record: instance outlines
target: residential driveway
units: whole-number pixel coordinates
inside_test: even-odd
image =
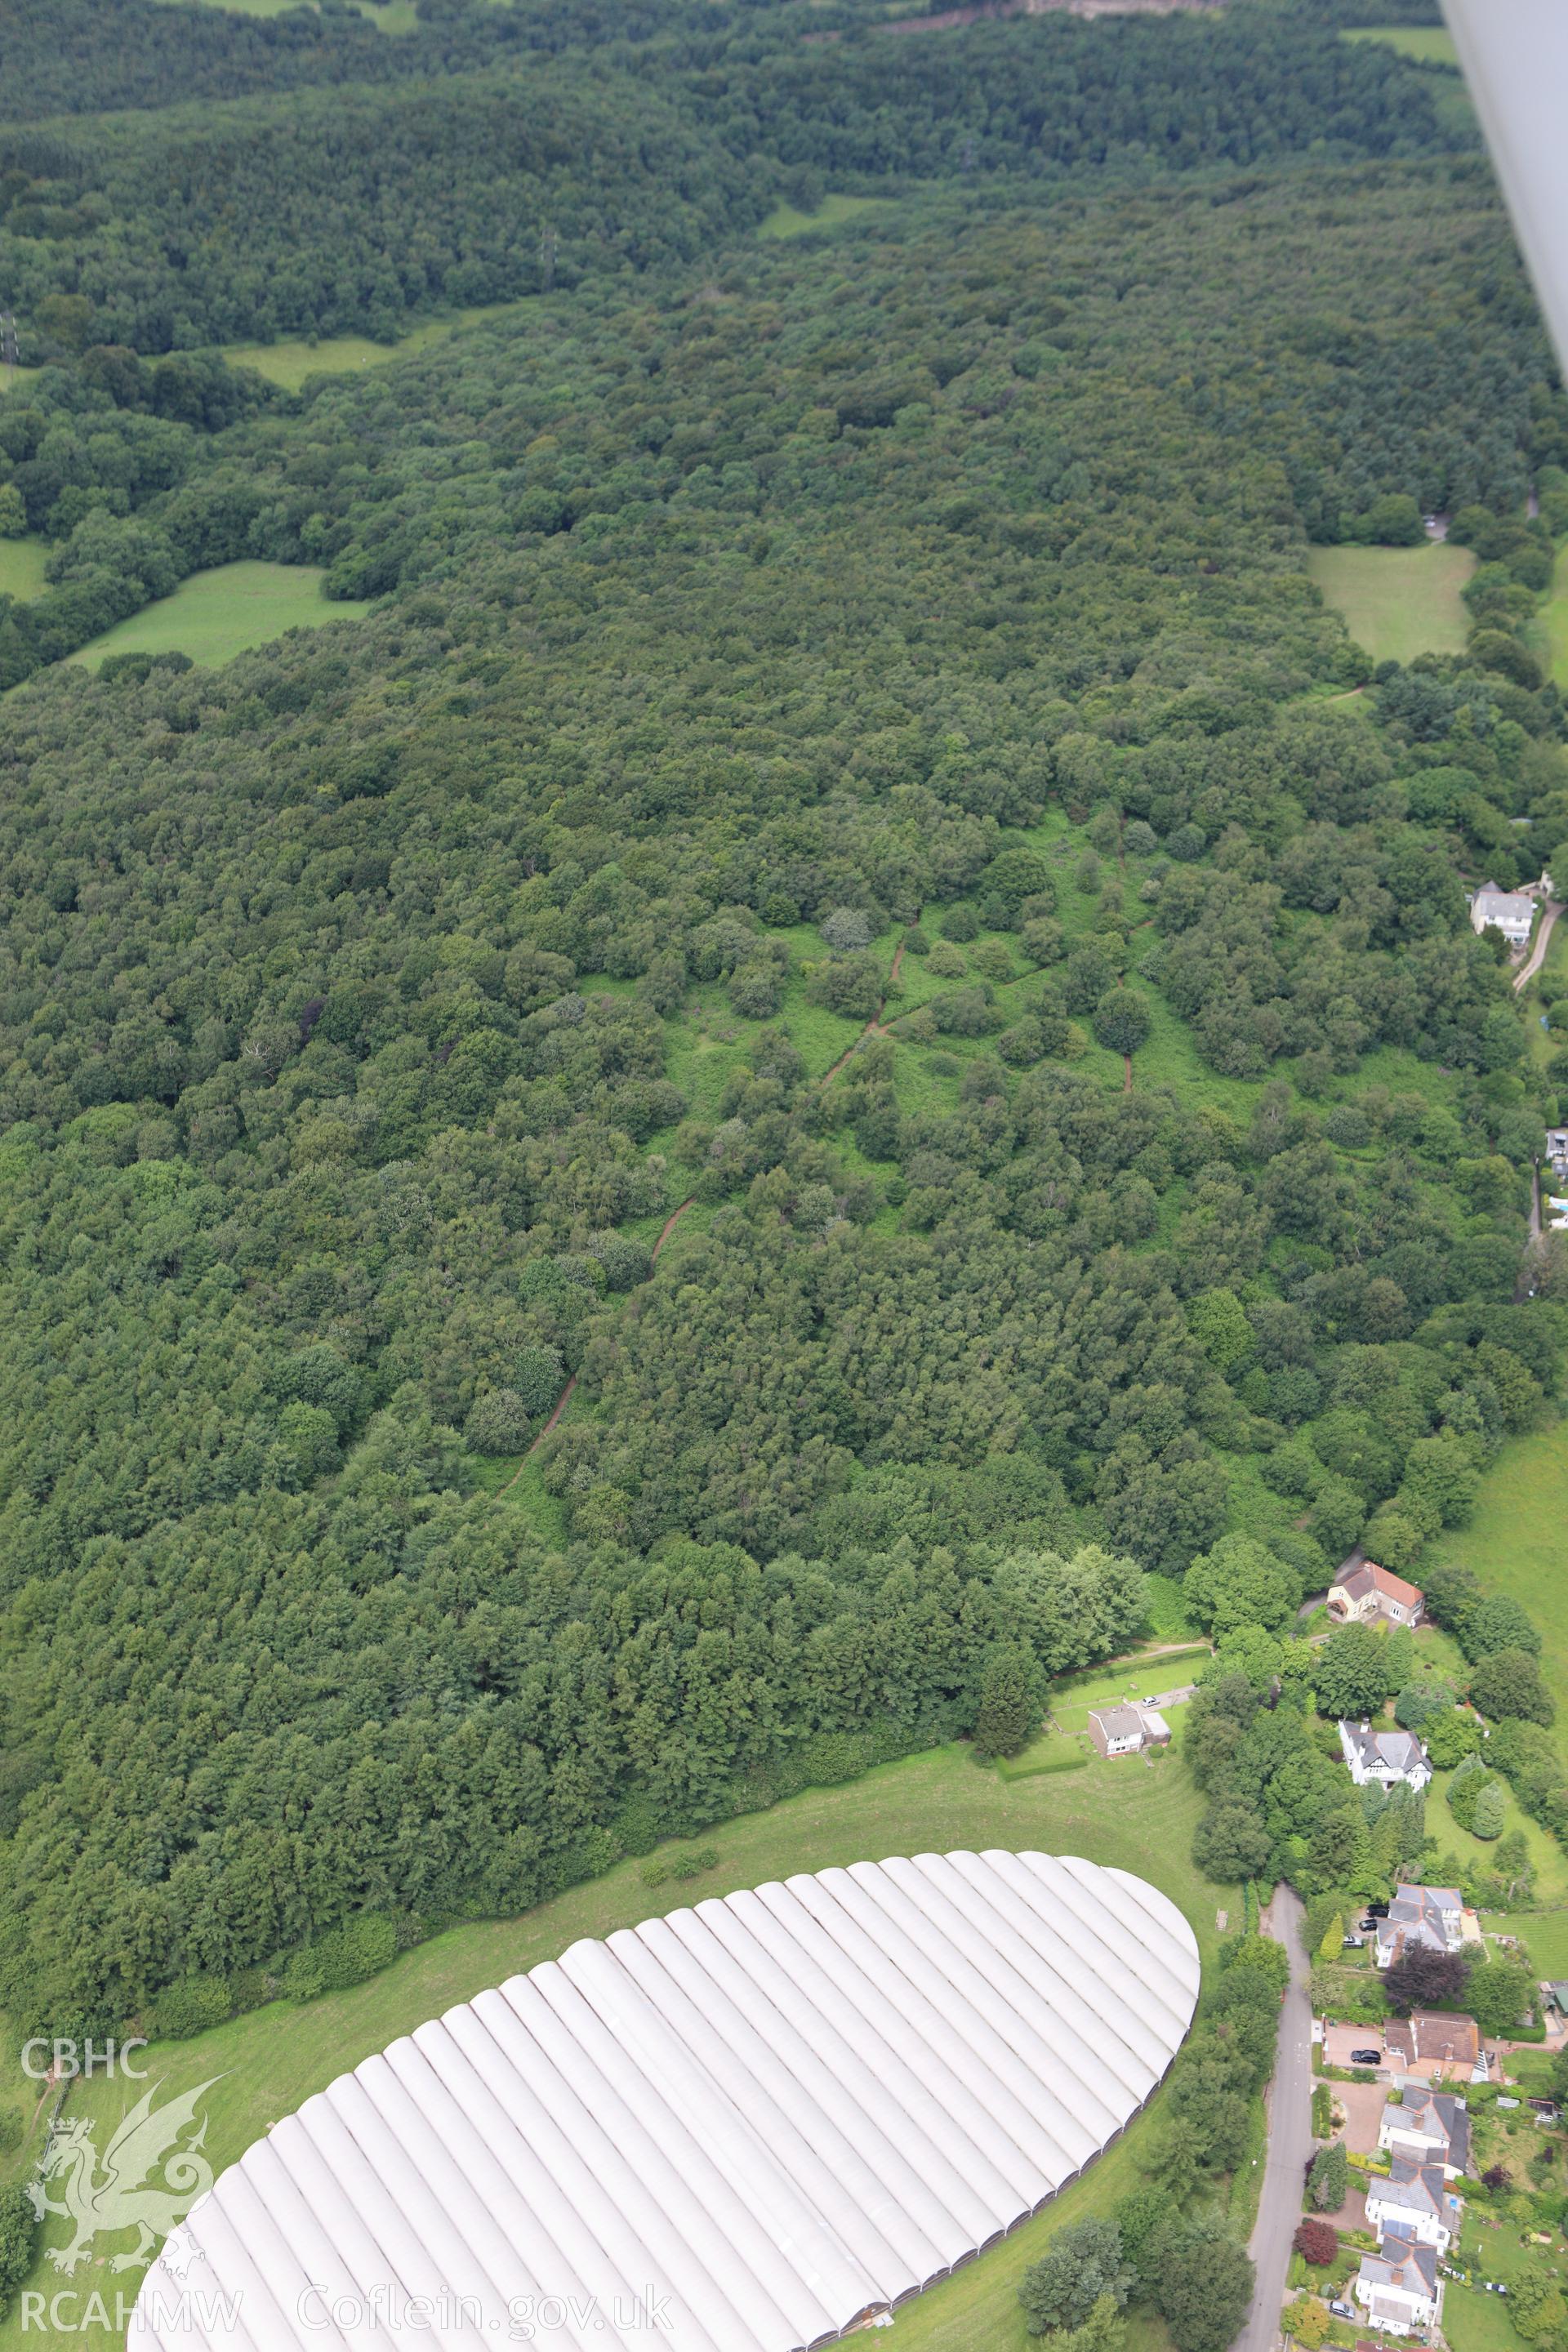
[[[1376,2147],[1378,2132],[1388,2094],[1384,2085],[1333,2083],[1331,2087],[1336,2104],[1343,2112],[1346,2119],[1342,2135],[1350,2152],[1368,2154]]]
[[[1561,904],[1547,900],[1543,918],[1529,957],[1514,979],[1513,987],[1516,992],[1521,991],[1539,969],[1544,959],[1557,919],[1563,910]]]
[[[1300,1944],[1300,1904],[1293,1891],[1281,1885],[1263,1919],[1264,1929],[1283,1943],[1289,1958],[1290,1979],[1281,2010],[1274,2075],[1268,2093],[1268,2131],[1263,2189],[1249,2251],[1257,2271],[1254,2299],[1234,2352],[1271,2352],[1278,2340],[1294,2232],[1300,2217],[1303,2173],[1312,2147],[1310,2122],[1311,2049],[1308,1962]]]
[[[1385,2062],[1389,2055],[1380,2028],[1342,2024],[1331,2021],[1326,2023],[1324,2042],[1324,2056],[1329,2064],[1349,2069],[1355,2063],[1351,2054],[1353,2050],[1377,2048]],[[1337,2095],[1364,2087],[1350,2084],[1334,2084]]]

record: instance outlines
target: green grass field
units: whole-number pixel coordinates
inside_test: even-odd
[[[43,541],[29,537],[17,539],[0,539],[0,593],[22,601],[29,600],[38,594],[45,585],[45,568],[50,549]]]
[[[1152,1770],[1095,1760],[1081,1771],[1005,1781],[956,1745],[879,1769],[850,1785],[815,1791],[713,1830],[703,1840],[720,1853],[718,1866],[689,1884],[649,1890],[634,1861],[514,1920],[463,1926],[405,1955],[370,1982],[301,2007],[277,2003],[186,2042],[156,2046],[143,2057],[162,2098],[208,2081],[206,2156],[220,2169],[313,2092],[429,2017],[561,1951],[573,1941],[768,1879],[892,1853],[1003,1846],[1080,1854],[1138,1873],[1162,1887],[1190,1918],[1207,1964],[1217,1947],[1216,1906],[1239,1916],[1238,1893],[1203,1881],[1189,1859],[1199,1801],[1174,1757]],[[1137,2126],[1057,2205],[898,2317],[900,2345],[938,2352],[1021,2352],[1026,2340],[1016,2294],[1018,2274],[1062,2221],[1105,2206],[1131,2184]],[[138,2093],[137,2084],[100,2078],[75,2087],[68,2112],[112,2127]],[[20,2303],[16,2299],[0,2329],[0,2352],[23,2352]],[[1133,2352],[1158,2352],[1163,2336],[1152,2321],[1135,2334]],[[59,2284],[40,2252],[30,2284]],[[85,2331],[91,2352],[107,2352],[110,2334]],[[41,2244],[58,2243],[65,2224],[50,2221]],[[108,2282],[135,2291],[133,2273]],[[109,2279],[96,2267],[88,2284]]]
[[[1428,544],[1410,549],[1349,547],[1314,548],[1309,551],[1306,569],[1328,604],[1342,614],[1352,639],[1376,661],[1390,659],[1406,662],[1422,653],[1458,653],[1465,647],[1469,622],[1460,593],[1475,565],[1474,554],[1457,546]]]
[[[1539,1913],[1486,1914],[1485,1925],[1489,1932],[1517,1936],[1525,1946],[1539,1975],[1558,1981],[1568,1981],[1568,1908]]]
[[[460,331],[489,320],[520,315],[535,298],[523,298],[517,301],[467,309],[449,317],[423,321],[389,344],[353,335],[310,341],[302,340],[223,347],[223,356],[234,365],[250,367],[284,390],[298,392],[311,376],[353,372],[381,365],[415,353]],[[393,0],[393,5],[412,5],[412,0]]]
[[[1558,553],[1551,590],[1542,608],[1538,624],[1544,639],[1544,650],[1550,661],[1552,676],[1559,685],[1568,684],[1568,546]]]
[[[1489,1592],[1508,1593],[1528,1610],[1542,1635],[1542,1667],[1562,1707],[1568,1704],[1568,1418],[1508,1444],[1482,1480],[1477,1508],[1468,1527],[1443,1535],[1433,1556],[1471,1568]]]
[[[74,662],[95,670],[108,656],[134,652],[184,651],[200,667],[216,667],[297,626],[316,627],[332,621],[359,618],[370,608],[363,602],[330,603],[321,595],[321,571],[315,568],[245,561],[194,574],[168,596],[142,608],[68,657]]]
[[[418,18],[415,0],[384,0],[384,5],[376,5],[376,0],[352,0],[364,16],[388,35],[405,35],[417,29]],[[309,7],[316,14],[315,0],[204,0],[204,5],[219,5],[237,13],[265,18],[276,18],[290,9]],[[181,0],[172,0],[172,5],[179,5]]]
[[[758,236],[770,239],[792,238],[814,231],[839,226],[868,213],[889,211],[892,200],[844,194],[826,194],[815,213],[806,214],[787,204],[780,204],[759,226]]]
[[[1458,68],[1458,60],[1450,32],[1440,26],[1389,26],[1360,28],[1346,32],[1342,37],[1352,42],[1373,42],[1394,48],[1411,60],[1424,64]]]
[[[1471,1568],[1488,1591],[1510,1594],[1529,1611],[1542,1635],[1542,1667],[1562,1709],[1568,1701],[1568,1624],[1565,1528],[1568,1524],[1568,1419],[1508,1444],[1483,1479],[1471,1523],[1441,1538],[1435,1557]],[[1568,1908],[1486,1916],[1488,1929],[1521,1935],[1539,1970],[1552,1976],[1568,1976]],[[1510,1795],[1508,1827],[1523,1827],[1536,1864],[1538,1900],[1549,1906],[1568,1904],[1568,1858],[1544,1831],[1521,1817]],[[1428,1825],[1444,1849],[1468,1850],[1446,1806],[1429,1801]],[[1486,2352],[1468,2345],[1465,2352]]]
[[[1547,1831],[1523,1812],[1505,1783],[1507,1813],[1502,1835],[1522,1832],[1536,1874],[1536,1899],[1547,1906],[1568,1903],[1568,1855]],[[1427,1800],[1426,1826],[1442,1853],[1458,1853],[1469,1864],[1485,1865],[1489,1845],[1458,1825],[1446,1803],[1446,1793],[1452,1773],[1436,1772]],[[1489,1916],[1489,1927],[1497,1924]]]

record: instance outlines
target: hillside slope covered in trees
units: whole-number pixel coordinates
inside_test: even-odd
[[[1015,1742],[1050,1675],[1113,1654],[1144,1621],[1146,1570],[1180,1577],[1237,1529],[1268,1542],[1256,1618],[1278,1625],[1363,1531],[1401,1566],[1466,1507],[1479,1465],[1554,1386],[1562,1307],[1516,1304],[1531,1154],[1561,1072],[1535,1070],[1497,956],[1469,930],[1461,877],[1568,837],[1562,710],[1524,642],[1551,519],[1524,521],[1524,489],[1568,460],[1568,416],[1486,172],[1435,125],[1419,76],[1285,16],[1263,26],[1304,94],[1282,117],[1267,42],[1240,8],[1233,26],[1006,25],[870,66],[846,39],[840,115],[827,124],[820,49],[785,74],[763,32],[672,32],[655,97],[568,58],[544,81],[409,79],[49,131],[78,278],[32,281],[55,357],[0,404],[6,497],[53,545],[50,591],[0,621],[0,1591],[8,1713],[0,1993],[20,2019],[117,2022],[176,1978],[246,1983],[362,1910],[431,1918],[518,1908],[658,1836],[960,1731]],[[176,172],[153,185],[140,141],[192,142],[256,202],[268,142],[342,143],[354,301],[378,301],[379,242],[418,250],[441,169],[484,176],[473,100],[608,162],[598,225],[525,310],[376,372],[279,394],[159,326]],[[1483,551],[1473,652],[1373,677],[1305,577],[1306,536],[1369,536],[1416,500],[1451,502]],[[243,555],[315,563],[374,614],[205,671],[142,655],[84,674],[57,657],[191,571]],[[765,204],[814,168],[897,173],[900,202],[845,243],[755,244]],[[269,264],[235,278],[189,253],[190,301],[237,304],[194,340],[294,329]],[[1118,87],[1139,137],[1084,157],[1058,64],[1070,43],[1085,91]],[[375,180],[374,124],[418,122],[431,173]],[[572,1379],[572,1408],[509,1484]]]

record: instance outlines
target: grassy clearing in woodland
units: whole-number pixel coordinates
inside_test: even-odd
[[[1342,614],[1353,640],[1377,662],[1394,659],[1406,664],[1424,653],[1458,653],[1465,647],[1470,619],[1459,594],[1475,566],[1476,558],[1465,548],[1435,543],[1414,548],[1322,547],[1310,550],[1307,569],[1329,604]]]
[[[364,602],[331,603],[321,594],[321,571],[315,567],[241,561],[190,576],[172,593],[121,622],[69,658],[75,663],[94,670],[109,656],[121,654],[184,652],[199,667],[217,667],[294,627],[316,628],[331,622],[358,619],[369,607]]]

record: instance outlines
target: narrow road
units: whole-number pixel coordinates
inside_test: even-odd
[[[1294,2232],[1301,2217],[1303,2169],[1311,2150],[1310,2011],[1308,1965],[1300,1933],[1303,1907],[1292,1889],[1281,1885],[1262,1919],[1263,1931],[1283,1943],[1289,1958],[1290,1979],[1281,2009],[1274,2074],[1268,2095],[1268,2121],[1264,2181],[1257,2221],[1248,2249],[1257,2272],[1253,2302],[1233,2352],[1270,2352],[1278,2341]]]
[[[1544,917],[1529,957],[1514,978],[1513,988],[1516,992],[1521,992],[1540,968],[1545,957],[1557,919],[1563,910],[1561,902],[1546,901]]]

